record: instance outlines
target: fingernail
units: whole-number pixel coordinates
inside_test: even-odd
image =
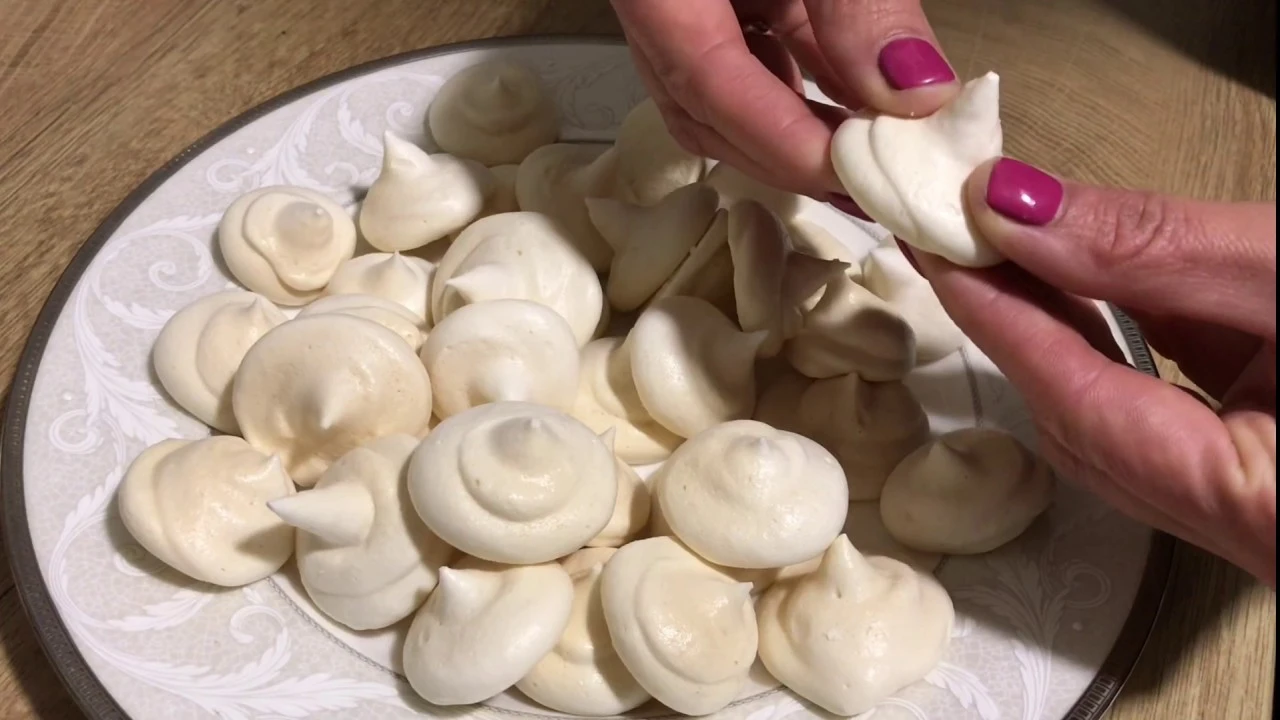
[[[832,193],[827,197],[827,202],[839,210],[854,217],[869,222],[873,222],[870,218],[849,196],[845,195]]]
[[[956,75],[939,51],[929,42],[919,38],[908,37],[894,40],[883,47],[880,53],[878,62],[880,70],[889,85],[896,90],[908,90],[931,85],[951,82],[956,80]]]
[[[1044,226],[1053,221],[1063,201],[1064,189],[1060,181],[1038,169],[1017,160],[1002,158],[995,163],[989,177],[985,198],[989,207],[1006,218],[1025,225]]]

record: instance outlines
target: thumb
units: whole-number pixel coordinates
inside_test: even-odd
[[[1147,311],[1220,324],[1274,341],[1276,334],[1276,203],[1209,203],[1146,192],[1094,187],[1058,179],[1021,161],[1000,158],[977,169],[966,186],[966,202],[978,231],[1010,260],[1050,284],[1074,294]]]

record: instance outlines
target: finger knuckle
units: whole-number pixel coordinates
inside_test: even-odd
[[[1181,204],[1155,193],[1136,192],[1126,194],[1109,206],[1101,224],[1103,231],[1097,235],[1100,241],[1094,248],[1095,262],[1101,269],[1110,271],[1128,269],[1139,266],[1145,269],[1169,264],[1191,228]]]

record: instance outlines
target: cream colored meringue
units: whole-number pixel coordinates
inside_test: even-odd
[[[739,420],[712,427],[687,440],[659,469],[653,483],[665,520],[679,539],[700,556],[720,565],[741,568],[775,568],[799,563],[820,555],[841,531],[846,517],[849,489],[835,456],[807,437],[751,420]]]
[[[934,572],[942,561],[942,554],[910,548],[894,539],[885,526],[881,516],[879,500],[850,502],[844,532],[857,550],[866,557],[886,557],[906,564],[922,572]]]
[[[421,435],[427,428],[433,406],[430,379],[418,358],[400,336],[373,321],[342,314],[318,314],[291,320],[270,331],[249,350],[237,374],[233,390],[233,410],[245,438],[257,449],[280,454],[293,481],[302,486],[312,486],[332,461],[372,439],[393,434]]]
[[[476,406],[499,401],[528,401],[567,411],[573,406],[579,386],[579,360],[577,340],[567,322],[550,307],[526,300],[493,300],[463,307],[446,317],[430,334],[423,346],[421,358],[432,381],[435,414],[442,420]]]
[[[598,434],[614,430],[614,450],[618,458],[629,464],[642,465],[659,462],[667,458],[684,439],[667,430],[649,415],[640,400],[631,371],[630,353],[622,338],[600,338],[587,344],[581,351],[579,387],[571,414]]]
[[[500,402],[476,407],[441,421],[422,443],[409,465],[409,492],[415,507],[430,529],[452,546],[481,559],[514,564],[532,564],[556,559],[582,547],[608,524],[614,509],[618,488],[614,456],[604,442],[582,423],[551,408],[522,402]]]
[[[403,251],[421,247],[459,231],[477,218],[484,204],[486,190],[491,182],[483,168],[445,153],[430,155],[408,141],[386,131],[384,135],[384,153],[380,174],[370,187],[362,203],[358,218],[361,232],[370,245],[383,252]]]
[[[797,251],[778,218],[762,204],[747,199],[735,205],[728,211],[728,245],[732,256],[734,293],[739,324],[746,331],[763,331],[768,334],[759,351],[762,357],[772,357],[781,350],[784,342],[797,334],[801,329],[803,308],[806,301],[830,282],[843,275],[850,265],[841,262],[825,260]]]
[[[757,652],[757,630],[749,583],[740,583],[705,562],[670,537],[656,537],[627,544],[611,557],[601,576],[601,597],[607,624],[617,654],[640,685],[656,699],[673,710],[689,715],[707,715],[732,703],[745,684]]]
[[[430,105],[427,118],[431,136],[443,151],[480,162],[488,166],[519,162],[536,148],[555,141],[559,132],[559,122],[555,105],[540,77],[529,69],[517,64],[503,61],[489,61],[463,69],[443,84]]]
[[[653,98],[647,98],[628,113],[619,129],[615,144],[618,153],[616,194],[619,199],[641,205],[653,205],[676,189],[700,181],[706,170],[706,160],[683,149],[670,134]]]
[[[119,486],[117,500],[123,524],[142,547],[169,566],[194,579],[226,587],[237,587],[256,582],[276,572],[294,552],[294,531],[267,508],[267,502],[294,494],[294,487],[277,456],[267,456],[236,436],[216,436],[198,440],[165,440],[144,450],[131,464]]]
[[[341,314],[372,321],[390,330],[403,338],[415,353],[420,349],[425,339],[425,333],[421,328],[422,320],[402,304],[377,296],[365,294],[325,295],[303,307],[296,317],[329,314]]]
[[[771,674],[800,696],[837,715],[849,717],[870,710],[876,704],[922,678],[938,664],[949,644],[955,609],[946,591],[932,576],[886,557],[863,557],[843,534],[833,543],[816,571],[776,583],[758,602],[760,657]]]
[[[635,310],[645,303],[678,268],[710,227],[716,213],[718,200],[716,192],[706,185],[696,183],[676,189],[652,206],[639,206],[609,198],[588,198],[585,203],[592,223],[614,251],[606,289],[611,306],[622,311]]]
[[[637,682],[622,662],[612,644],[604,613],[600,580],[605,564],[617,550],[611,548],[588,548],[575,552],[560,562],[573,581],[574,597],[570,619],[559,641],[516,686],[530,698],[556,711],[583,716],[605,716],[622,714],[647,702],[651,697]]]
[[[701,239],[696,243],[685,260],[656,292],[651,302],[674,296],[694,297],[705,300],[730,317],[736,317],[733,281],[734,275],[732,256],[728,247],[728,211],[719,210]]]
[[[915,336],[917,363],[922,365],[933,362],[958,350],[965,342],[965,336],[948,315],[928,281],[913,268],[901,249],[895,245],[881,247],[872,251],[864,261],[862,282],[868,290],[887,302],[911,327]]]
[[[792,221],[804,208],[807,197],[776,188],[760,182],[726,162],[717,162],[706,174],[705,182],[717,190],[720,197],[719,207],[726,210],[743,201],[750,200],[762,204],[777,216],[787,222]]]
[[[568,574],[556,563],[516,567],[488,567],[473,569],[440,568],[438,586],[414,618],[406,639],[403,654],[405,676],[414,691],[431,704],[447,706],[482,702],[508,689],[537,665],[556,645],[570,621],[574,603],[574,586]]]
[[[297,307],[319,296],[341,263],[353,256],[356,243],[355,227],[348,214],[341,206],[319,193],[304,188],[288,186],[270,186],[244,194],[233,202],[222,217],[217,232],[220,252],[232,275],[249,289],[281,305]]]
[[[969,428],[948,433],[907,456],[890,475],[884,487],[880,507],[885,526],[896,540],[915,549],[953,554],[977,554],[996,549],[1021,535],[1052,502],[1055,482],[1050,467],[1007,432],[991,428]]]
[[[408,497],[406,470],[409,458],[420,442],[417,437],[391,434],[345,453],[324,472],[314,489],[268,502],[272,511],[298,529],[296,555],[302,583],[312,601],[325,614],[354,631],[385,628],[416,612],[436,585],[438,569],[451,560],[455,551],[429,531],[417,516]]]
[[[913,119],[861,113],[843,122],[832,139],[831,158],[835,171],[850,197],[872,218],[904,242],[963,266],[980,267],[995,265],[1003,259],[991,244],[975,233],[967,217],[963,195],[966,180],[979,165],[1002,154],[1002,129],[999,114],[999,77],[992,72],[966,83],[959,95],[932,115]]]
[[[793,245],[800,252],[824,260],[844,263],[848,266],[845,270],[845,274],[856,280],[861,277],[860,263],[853,250],[822,225],[807,218],[800,216],[784,221],[784,225]]]
[[[620,547],[640,534],[649,523],[651,504],[649,487],[631,467],[619,459],[615,460],[618,483],[618,489],[613,512],[606,526],[592,539],[585,544],[591,548],[613,548]]]
[[[610,196],[614,183],[618,156],[613,149],[603,145],[563,143],[543,146],[529,154],[520,164],[516,179],[516,197],[521,210],[542,213],[553,219],[580,254],[599,272],[609,269],[613,251],[594,226],[588,214],[585,199]]]
[[[425,329],[430,327],[430,314],[428,306],[430,287],[435,269],[433,264],[421,258],[393,253],[370,253],[346,261],[338,268],[326,289],[326,295],[362,294],[380,297],[405,307],[418,319],[418,325]]]
[[[709,303],[695,298],[676,296],[654,302],[640,316],[627,338],[633,377],[638,395],[647,413],[671,432],[687,438],[719,423],[749,417],[755,405],[754,361],[767,333],[763,331],[744,333]]]
[[[515,192],[515,187],[518,170],[518,164],[505,164],[488,168],[493,181],[489,187],[482,210],[477,219],[503,213],[520,211]]]
[[[790,364],[805,375],[820,379],[855,373],[870,381],[902,380],[915,366],[916,359],[914,330],[893,307],[847,276],[840,276],[831,281],[814,308],[803,316],[803,324],[786,345],[786,357]]]
[[[152,352],[152,362],[161,385],[177,404],[207,425],[229,434],[239,434],[239,429],[231,405],[231,389],[234,376],[249,348],[266,332],[285,321],[286,317],[270,300],[254,293],[232,290],[203,297],[181,309],[168,320],[157,337]]]

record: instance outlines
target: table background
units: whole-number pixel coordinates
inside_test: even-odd
[[[617,22],[604,0],[0,0],[0,388],[8,388],[22,346],[43,300],[70,258],[104,216],[150,173],[205,133],[243,111],[291,87],[357,63],[424,46],[501,35],[540,33],[619,33]],[[923,0],[948,55],[964,78],[992,68],[1001,73],[1008,152],[1074,178],[1228,200],[1276,199],[1275,1],[1267,0]],[[1120,719],[1223,718],[1246,720],[1270,717],[1275,655],[1275,593],[1207,554],[1183,546],[1178,551],[1164,615],[1111,717]],[[0,719],[82,718],[44,657],[23,613],[6,563],[0,566]],[[1161,364],[1167,376],[1182,378],[1169,363]]]

